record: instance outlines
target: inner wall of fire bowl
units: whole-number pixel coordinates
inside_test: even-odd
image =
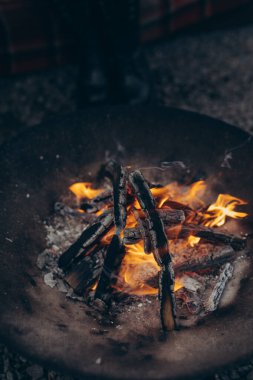
[[[1,172],[5,173],[4,192],[0,195],[5,208],[3,212],[4,222],[1,227],[4,236],[9,238],[16,237],[15,245],[4,239],[1,276],[1,335],[11,344],[28,354],[78,373],[113,377],[138,378],[144,374],[148,378],[166,378],[169,374],[174,377],[211,369],[215,364],[223,365],[247,355],[253,351],[251,336],[253,315],[250,307],[252,289],[251,282],[246,282],[241,288],[235,304],[223,313],[212,316],[202,325],[172,333],[167,341],[161,341],[159,335],[160,323],[154,307],[150,308],[148,304],[124,314],[120,324],[100,328],[86,305],[69,300],[56,289],[49,288],[44,282],[42,274],[36,263],[38,255],[46,248],[46,234],[44,221],[54,213],[54,203],[68,194],[68,187],[76,181],[93,179],[100,166],[108,155],[120,154],[124,165],[130,165],[135,168],[159,166],[161,162],[182,161],[190,168],[190,175],[198,179],[202,177],[207,178],[214,193],[229,193],[250,202],[244,210],[251,215],[243,225],[243,231],[251,232],[253,208],[251,192],[253,179],[251,172],[253,147],[248,135],[226,124],[190,113],[167,109],[137,109],[130,112],[122,108],[118,110],[85,113],[61,120],[47,126],[37,128],[21,140],[12,143],[1,152]],[[166,181],[179,174],[166,170]],[[148,175],[155,176],[152,170],[148,171]]]

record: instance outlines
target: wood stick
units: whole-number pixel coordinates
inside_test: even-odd
[[[112,184],[113,188],[113,194],[114,216],[114,223],[117,231],[121,232],[124,229],[127,215],[126,211],[127,199],[127,194],[126,183],[127,177],[125,169],[115,161],[111,160],[104,167],[104,176],[109,178]]]
[[[81,235],[76,242],[67,249],[60,257],[58,261],[58,264],[61,269],[65,270],[69,267],[73,260],[83,254],[84,250],[94,244],[95,242],[100,240],[109,230],[112,226],[113,222],[113,215],[105,211],[99,218],[99,220],[89,227],[85,229]]]
[[[166,207],[166,206],[170,207],[172,209],[177,210],[181,210],[183,211],[185,216],[185,220],[189,222],[193,220],[198,214],[198,212],[197,211],[192,209],[191,207],[180,202],[172,201],[173,200],[168,200],[162,205]]]
[[[167,263],[164,263],[159,273],[159,289],[160,311],[160,316],[163,330],[165,331],[174,329],[176,326],[175,320],[176,314],[176,303],[174,294],[173,290],[174,284],[174,276],[172,277],[173,270],[172,263],[168,261]]]
[[[79,262],[72,264],[70,269],[63,279],[74,289],[76,294],[83,296],[87,290],[88,290],[95,284],[102,272],[106,249],[99,246],[94,246],[85,257],[84,255]],[[225,249],[212,253],[212,255],[201,256],[193,259],[189,256],[189,260],[174,265],[174,270],[176,275],[186,272],[196,272],[205,269],[218,267],[227,262],[236,259],[236,252],[230,247],[226,247]],[[165,275],[166,279],[166,272],[164,267],[164,270],[160,272],[160,278],[162,282]],[[103,299],[108,300],[110,292],[108,288]],[[161,293],[162,301],[164,296]],[[115,278],[110,278],[115,282]],[[114,245],[113,249],[115,249]]]
[[[144,245],[144,252],[148,254],[152,252],[152,246],[149,233],[148,226],[146,219],[142,219],[140,216],[140,213],[136,210],[134,210],[134,215],[139,227],[140,234],[142,239],[143,239]]]
[[[108,304],[111,299],[111,295],[113,290],[113,286],[117,280],[117,277],[120,266],[125,253],[124,245],[122,244],[122,240],[119,236],[115,234],[112,239],[110,244],[107,250],[102,271],[101,274],[95,294],[95,299],[98,298]]]
[[[129,174],[129,179],[141,207],[147,219],[153,253],[158,265],[162,266],[166,256],[169,254],[167,238],[164,230],[164,226],[157,212],[156,207],[155,201],[151,193],[148,185],[140,171],[137,170]]]
[[[221,268],[218,279],[209,297],[205,302],[205,308],[207,312],[211,312],[217,309],[218,306],[226,285],[227,283],[231,278],[233,274],[233,267],[231,263],[226,263],[223,268]]]
[[[91,199],[82,199],[80,207],[83,210],[89,213],[97,212],[98,211],[102,208],[109,205],[113,205],[113,190],[111,189],[106,189],[97,196]],[[99,175],[99,181],[100,183],[105,176],[108,169],[108,163],[107,163],[100,168]],[[149,187],[152,188],[160,188],[164,186],[160,184],[155,184],[149,183]],[[108,162],[111,164],[112,160]]]
[[[161,269],[159,285],[160,292],[160,312],[162,325],[163,329],[167,331],[175,329],[176,325],[175,302],[173,293],[174,277],[173,267],[170,265],[172,260],[169,250],[167,238],[165,232],[163,223],[156,210],[156,206],[155,201],[151,193],[148,185],[140,171],[137,170],[129,174],[129,180],[142,209],[146,215],[148,224],[151,245],[152,247],[152,251],[157,262]]]
[[[247,244],[247,239],[245,238],[237,237],[233,235],[226,234],[204,226],[199,225],[189,224],[190,225],[185,225],[173,227],[165,227],[166,234],[169,240],[184,239],[190,236],[195,236],[205,240],[208,242],[216,244],[222,244],[231,246],[235,251],[239,251],[245,249]],[[125,244],[134,244],[139,241],[142,237],[140,230],[137,228],[130,228],[125,230],[124,240]]]
[[[163,222],[165,226],[175,225],[184,223],[185,221],[185,214],[183,210],[160,209],[156,209],[156,211]],[[138,218],[146,219],[146,216],[143,210],[135,209],[135,210],[138,214]],[[109,209],[107,210],[113,212],[113,208]]]
[[[112,191],[113,190],[109,189],[102,192],[102,193],[95,197],[91,199],[83,199],[80,206],[81,209],[89,213],[94,213],[113,203],[112,192]]]
[[[126,210],[127,200],[127,190],[126,186],[127,182],[127,176],[124,168],[112,160],[105,168],[105,175],[111,180],[113,187],[113,197],[114,215],[115,233],[108,248],[103,268],[95,294],[95,299],[98,298],[107,303],[110,301],[114,285],[117,280],[117,276],[125,253],[124,245],[122,240],[121,235],[125,227],[127,214]]]
[[[100,246],[95,246],[90,250],[89,254],[83,257],[79,262],[72,265],[71,268],[65,276],[64,279],[74,290],[76,294],[83,296],[86,290],[90,289],[96,282],[100,275],[102,271],[104,261],[105,253],[105,249]]]
[[[217,230],[200,225],[190,224],[188,225],[184,225],[179,232],[175,231],[177,236],[181,238],[185,238],[191,236],[195,236],[205,240],[211,243],[229,245],[236,251],[242,250],[246,248],[247,240],[246,238],[242,238],[216,231]],[[173,229],[166,229],[166,233],[167,233],[171,236],[173,233]]]
[[[187,272],[196,272],[201,270],[220,266],[226,262],[234,260],[237,256],[237,254],[232,247],[223,247],[225,248],[212,252],[211,256],[209,253],[206,255],[193,258],[192,259],[189,255],[189,259],[181,263],[174,264],[174,270],[176,274]]]
[[[149,232],[148,231],[148,226],[146,226],[147,222],[143,219],[145,219],[145,214],[143,210],[136,210],[137,214],[136,213],[135,217],[139,225],[139,222],[143,224],[143,228],[147,230],[145,231],[147,232],[141,231],[141,227],[140,225],[138,230],[138,228],[129,228],[124,231],[124,243],[127,244],[134,244],[140,240],[140,239],[144,239],[144,234]],[[156,210],[156,211],[161,219],[162,219],[163,224],[167,227],[167,226],[171,226],[183,223],[185,220],[185,216],[183,211],[181,210],[158,209],[156,209]],[[147,247],[147,252],[145,253],[150,253],[148,248]],[[146,240],[147,236],[145,236]]]
[[[185,214],[183,210],[179,210],[161,209],[156,209],[157,214],[159,215],[160,219],[162,219],[163,223],[168,226],[170,225],[181,224],[185,222]],[[145,218],[146,216],[143,210],[138,210],[139,216],[141,218]]]

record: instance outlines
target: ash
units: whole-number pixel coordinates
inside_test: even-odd
[[[51,288],[57,287],[60,292],[66,293],[66,297],[71,298],[75,300],[84,301],[84,297],[77,296],[64,280],[64,273],[58,266],[58,260],[60,256],[79,236],[89,224],[82,216],[76,213],[68,207],[59,207],[59,203],[55,203],[55,213],[52,218],[44,222],[46,231],[46,249],[37,257],[37,266],[42,270],[44,278],[44,282]]]
[[[217,309],[226,307],[233,303],[239,290],[241,281],[246,275],[249,267],[249,263],[245,252],[239,252],[234,259],[217,266],[211,267],[207,269],[194,272],[185,270],[179,277],[181,287],[175,292],[178,326],[189,327],[196,324]],[[64,281],[64,273],[58,266],[58,260],[62,253],[75,242],[84,230],[96,217],[90,214],[79,214],[75,209],[60,203],[56,203],[54,216],[44,222],[46,231],[46,249],[37,257],[37,265],[43,274],[45,284],[52,288],[56,287],[60,292],[65,293],[67,297],[77,302],[90,303],[92,292],[90,292],[88,297],[75,294],[74,290]],[[233,249],[229,247],[224,247],[207,243],[191,247],[187,244],[183,249],[181,243],[173,242],[171,246],[174,265],[179,265],[183,262],[188,262],[202,256],[214,257],[232,253]],[[112,312],[105,323],[111,323],[110,319],[111,315],[135,313],[137,319],[143,318],[147,307],[152,307],[157,301],[157,296],[135,296],[122,293],[115,293]],[[94,302],[94,311],[89,313],[100,322],[105,319],[100,315],[101,308]],[[147,281],[157,288],[158,279],[154,276]],[[144,277],[147,277],[147,273],[143,273]]]

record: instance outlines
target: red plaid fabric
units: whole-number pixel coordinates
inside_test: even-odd
[[[223,13],[250,2],[250,0],[158,0],[141,0],[142,8],[141,27],[142,25],[141,34],[141,41],[146,42],[167,36],[189,26],[202,22],[206,19],[218,14]]]
[[[38,69],[42,69],[67,63],[73,62],[75,56],[73,38],[71,31],[55,11],[46,0],[0,0],[0,75],[20,73]],[[145,42],[166,36],[188,26],[202,21],[216,14],[221,13],[251,1],[249,0],[141,0],[141,41]]]

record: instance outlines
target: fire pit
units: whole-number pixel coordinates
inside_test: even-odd
[[[58,120],[30,131],[20,139],[11,142],[2,149],[1,156],[2,190],[0,195],[3,207],[1,229],[2,240],[1,255],[1,336],[9,345],[42,362],[73,373],[111,378],[171,378],[195,376],[199,373],[210,373],[217,368],[242,359],[253,352],[251,335],[253,318],[251,305],[252,289],[249,272],[243,282],[235,303],[222,311],[217,311],[201,325],[179,331],[171,332],[167,339],[159,334],[160,324],[155,311],[146,304],[123,316],[120,323],[105,327],[99,326],[90,314],[88,306],[65,298],[57,289],[50,289],[44,282],[40,270],[36,267],[37,256],[45,247],[45,227],[43,223],[54,211],[54,205],[73,182],[82,180],[89,172],[91,181],[107,155],[116,151],[119,146],[124,148],[124,164],[136,167],[156,166],[163,162],[182,161],[191,171],[191,177],[211,179],[212,190],[218,193],[228,192],[249,202],[245,209],[249,216],[245,222],[240,222],[242,232],[252,234],[252,206],[251,197],[252,175],[249,169],[252,161],[253,144],[248,134],[218,121],[203,116],[171,109],[119,108],[115,109],[101,109],[99,113],[95,110]],[[249,235],[247,251],[250,258],[251,240]]]

